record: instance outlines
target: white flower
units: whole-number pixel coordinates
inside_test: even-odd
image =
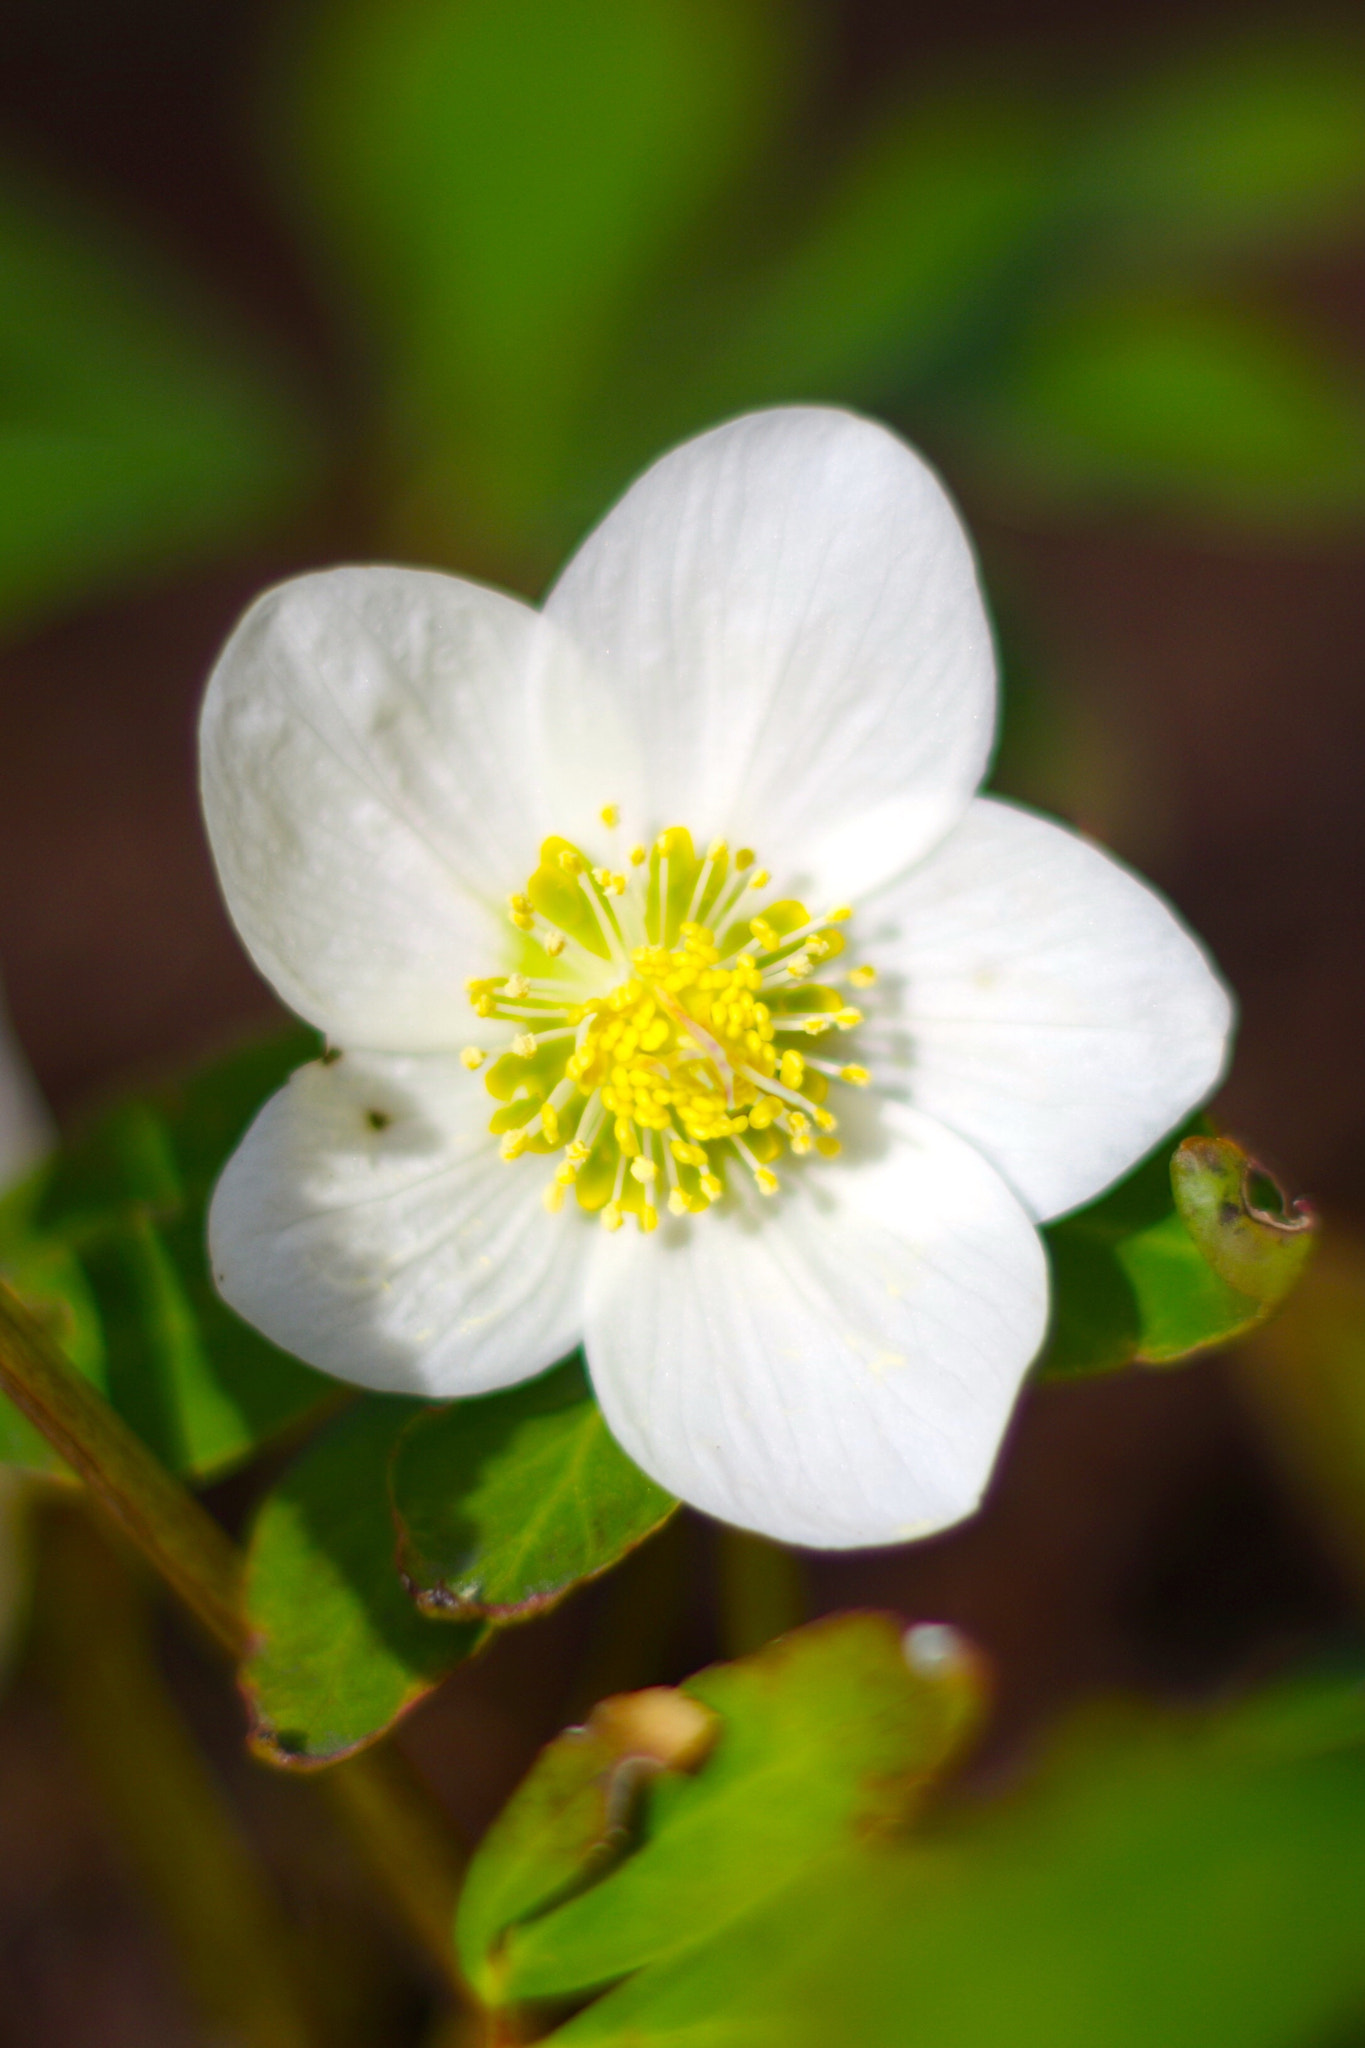
[[[1214,1086],[1224,1061],[1231,1005],[1199,947],[1152,891],[1092,844],[1019,808],[974,795],[992,746],[993,652],[967,540],[933,473],[888,431],[838,411],[793,408],[740,418],[672,452],[640,479],[573,559],[542,610],[452,577],[383,567],[303,576],[260,599],[235,632],[211,680],[202,726],[204,807],[228,905],[260,970],[340,1054],[306,1067],[263,1109],[222,1178],[210,1221],[214,1267],[225,1298],[281,1345],[340,1377],[380,1389],[463,1396],[537,1374],[581,1342],[606,1420],[631,1457],[684,1500],[733,1523],[815,1547],[883,1544],[951,1524],[976,1506],[1048,1311],[1040,1223],[1099,1194]]]

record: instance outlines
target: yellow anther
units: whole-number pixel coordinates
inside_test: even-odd
[[[523,1128],[505,1132],[501,1138],[500,1149],[501,1157],[506,1161],[514,1161],[525,1151],[529,1140],[527,1131]]]
[[[871,965],[861,965],[849,971],[848,980],[851,985],[860,989],[873,986],[877,979],[877,969]]]
[[[483,1050],[476,1046],[468,1045],[461,1051],[460,1058],[462,1065],[471,1072],[477,1070],[484,1062],[486,1056]]]
[[[809,952],[802,950],[790,958],[785,964],[787,974],[796,979],[803,979],[812,972],[813,964]]]
[[[815,1107],[812,1111],[813,1118],[818,1127],[823,1131],[830,1132],[837,1128],[837,1119],[832,1113],[821,1107]]]
[[[852,1029],[863,1022],[863,1013],[855,1007],[845,1007],[834,1015],[834,1022],[838,1029],[845,1031]]]
[[[728,850],[727,843],[723,838],[718,838],[711,841],[707,848],[706,858],[711,861],[716,861],[725,856]]]
[[[529,991],[529,984],[525,976],[518,973],[508,977],[504,985],[502,993],[509,999],[518,1000],[525,998]]]
[[[566,943],[565,935],[558,932],[554,932],[543,941],[544,951],[552,958],[557,958],[563,953]]]
[[[842,1149],[840,1141],[831,1137],[824,1136],[816,1139],[816,1149],[821,1156],[827,1159],[832,1159],[838,1157]]]
[[[567,1191],[557,1176],[546,1184],[542,1193],[542,1203],[548,1213],[555,1214],[561,1212]]]
[[[840,1079],[847,1083],[856,1087],[864,1087],[868,1085],[871,1078],[869,1070],[860,1065],[854,1064],[844,1065],[840,1070]]]
[[[612,881],[612,876],[609,870],[604,866],[597,866],[592,869],[592,878],[601,889],[607,889]]]
[[[687,1212],[687,1203],[686,1198],[680,1188],[674,1188],[669,1195],[667,1205],[670,1213],[675,1216],[684,1216]]]
[[[771,873],[765,869],[757,869],[749,877],[747,887],[756,889],[765,887],[771,880]]]
[[[534,906],[529,897],[524,894],[518,893],[509,896],[508,901],[509,907],[512,912],[518,914],[533,914]]]
[[[799,1051],[789,1050],[783,1053],[781,1058],[778,1077],[784,1086],[793,1090],[799,1090],[805,1075],[805,1062]]]
[[[700,1187],[703,1194],[711,1201],[718,1200],[724,1191],[723,1184],[720,1178],[713,1173],[707,1172],[700,1176]]]
[[[511,1048],[514,1054],[523,1059],[529,1059],[533,1057],[536,1051],[536,1039],[533,1033],[522,1033],[514,1037]]]
[[[624,1213],[619,1203],[613,1200],[606,1204],[601,1213],[601,1223],[603,1228],[610,1232],[614,1232],[620,1229],[624,1221]]]
[[[638,1182],[647,1186],[655,1180],[657,1173],[657,1167],[654,1161],[643,1157],[637,1157],[632,1162],[630,1170],[632,1177]]]
[[[514,910],[509,913],[510,920],[517,929],[529,933],[534,929],[535,920],[533,913]]]
[[[777,1175],[767,1168],[761,1167],[754,1171],[754,1179],[759,1192],[765,1196],[772,1196],[778,1191],[779,1183]]]
[[[745,847],[737,850],[735,857],[735,866],[738,871],[745,871],[753,865],[756,857],[753,849]]]
[[[834,907],[826,915],[825,922],[835,923],[845,921],[852,917],[853,913],[852,906],[845,904]]]
[[[749,1124],[752,1129],[761,1130],[769,1127],[779,1115],[781,1106],[777,1099],[771,1096],[764,1096],[749,1111]]]
[[[629,859],[631,864],[637,867],[643,864],[648,857],[646,848],[642,845],[636,845],[630,850]]]
[[[557,855],[558,864],[562,871],[574,875],[581,873],[584,867],[584,862],[582,858],[575,850],[568,848],[562,848]]]
[[[779,944],[779,936],[774,927],[763,917],[755,917],[750,922],[749,930],[760,946],[766,950],[771,950]]]
[[[542,1107],[540,1121],[543,1134],[550,1146],[558,1146],[560,1134],[558,1114],[552,1104],[547,1102]]]
[[[603,824],[611,830],[619,824],[621,815],[619,806],[615,804],[608,804],[602,808],[599,815]]]
[[[643,1205],[639,1215],[639,1228],[644,1233],[648,1233],[657,1228],[659,1220],[658,1209],[651,1203],[646,1201]]]
[[[564,1160],[556,1169],[554,1179],[564,1187],[572,1186],[576,1178],[577,1168]]]
[[[815,1036],[820,1035],[832,1027],[834,1020],[833,1016],[828,1013],[809,1016],[803,1020],[803,1028],[806,1035]]]
[[[589,1156],[589,1147],[580,1140],[576,1138],[569,1143],[566,1149],[566,1164],[575,1172],[584,1164]]]

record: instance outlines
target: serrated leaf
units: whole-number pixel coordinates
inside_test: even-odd
[[[1365,506],[1365,381],[1306,335],[1251,308],[1190,294],[1102,287],[1043,307],[964,423],[993,479],[1060,505],[1136,506],[1269,532],[1354,518]]]
[[[1172,1183],[1174,1164],[1188,1146],[1217,1145],[1220,1159],[1251,1163],[1230,1140],[1209,1138],[1197,1118],[1195,1130],[1161,1146],[1127,1180],[1091,1206],[1044,1229],[1052,1271],[1053,1312],[1048,1341],[1034,1372],[1041,1378],[1060,1378],[1114,1369],[1129,1363],[1170,1364],[1243,1335],[1263,1319],[1270,1302],[1235,1287],[1215,1268],[1181,1216]]]
[[[394,457],[436,533],[461,520],[471,546],[525,545],[563,490],[565,453],[589,393],[608,381],[641,294],[764,135],[788,74],[791,36],[778,33],[778,13],[757,0],[595,0],[404,0],[402,5],[333,7],[321,15],[306,52],[295,106],[280,114],[294,154],[300,141],[310,209],[344,278],[364,299],[387,355]]]
[[[520,1618],[549,1607],[579,1583],[606,1569],[666,1521],[678,1503],[628,1460],[606,1428],[579,1360],[573,1359],[538,1379],[497,1393],[423,1411],[398,1441],[390,1476],[393,1508],[399,1531],[399,1563],[415,1599],[429,1613],[454,1617]]]
[[[836,2038],[873,2048],[975,2048],[1004,2041],[1022,2048],[1288,2048],[1330,2038],[1365,1996],[1359,1903],[1365,1881],[1365,1691],[1358,1682],[1273,1695],[1232,1713],[1094,1715],[1062,1735],[1046,1768],[1003,1796],[939,1807],[907,1840],[846,1844],[723,1928],[646,1967],[549,2036],[569,2048],[755,2048],[822,2048]]]
[[[164,567],[250,532],[289,507],[313,481],[317,463],[312,430],[243,336],[225,331],[222,312],[206,318],[179,283],[171,283],[107,221],[41,192],[34,174],[8,164],[0,170],[0,626],[11,631],[60,603],[134,572]]]
[[[465,1968],[487,1996],[510,2001],[556,1999],[613,1980],[717,1934],[803,1870],[855,1837],[866,1841],[903,1827],[928,1783],[963,1741],[981,1706],[975,1666],[968,1657],[945,1657],[918,1670],[907,1660],[900,1623],[885,1615],[850,1615],[811,1625],[734,1664],[715,1667],[688,1681],[681,1691],[720,1717],[714,1748],[695,1775],[669,1773],[647,1789],[638,1848],[598,1883],[506,1932],[501,1944],[486,1895],[500,1886],[499,1858],[509,1841],[520,1844],[518,1801],[536,1807],[547,1775],[561,1768],[563,1751],[552,1745],[516,1796],[472,1868],[456,1929]]]
[[[317,1051],[315,1035],[296,1030],[250,1046],[143,1097],[119,1103],[56,1152],[26,1185],[7,1198],[0,1266],[67,1355],[166,1464],[183,1477],[209,1479],[251,1455],[260,1445],[336,1399],[336,1384],[276,1348],[229,1311],[212,1285],[205,1242],[205,1210],[213,1182],[253,1113],[294,1067]],[[26,1425],[0,1405],[0,1457],[52,1470],[52,1454],[34,1443]]]
[[[240,1677],[252,1716],[252,1748],[275,1764],[309,1767],[337,1761],[374,1740],[480,1644],[487,1630],[432,1621],[418,1611],[405,1592],[394,1558],[395,1536],[388,1503],[387,1472],[395,1441],[424,1404],[408,1398],[365,1395],[312,1442],[266,1494],[250,1536],[246,1596],[248,1621],[259,1640]]]

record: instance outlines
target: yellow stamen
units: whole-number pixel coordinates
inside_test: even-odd
[[[460,1059],[463,1066],[471,1072],[476,1070],[483,1065],[486,1056],[483,1050],[476,1046],[468,1045],[461,1052]]]

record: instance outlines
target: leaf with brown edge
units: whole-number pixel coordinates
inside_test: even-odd
[[[239,1676],[252,1718],[251,1747],[268,1762],[310,1769],[338,1761],[375,1740],[483,1642],[488,1632],[476,1626],[453,1628],[430,1621],[408,1599],[394,1559],[394,1534],[387,1500],[386,1473],[395,1438],[424,1404],[412,1399],[367,1394],[309,1444],[265,1496],[252,1529],[248,1555],[247,1612],[256,1643]]]
[[[412,1596],[425,1613],[447,1619],[519,1620],[549,1608],[579,1583],[604,1571],[663,1524],[678,1504],[634,1465],[610,1435],[576,1357],[539,1378],[499,1392],[423,1411],[399,1435],[390,1470],[391,1499],[399,1536],[399,1563]]]

